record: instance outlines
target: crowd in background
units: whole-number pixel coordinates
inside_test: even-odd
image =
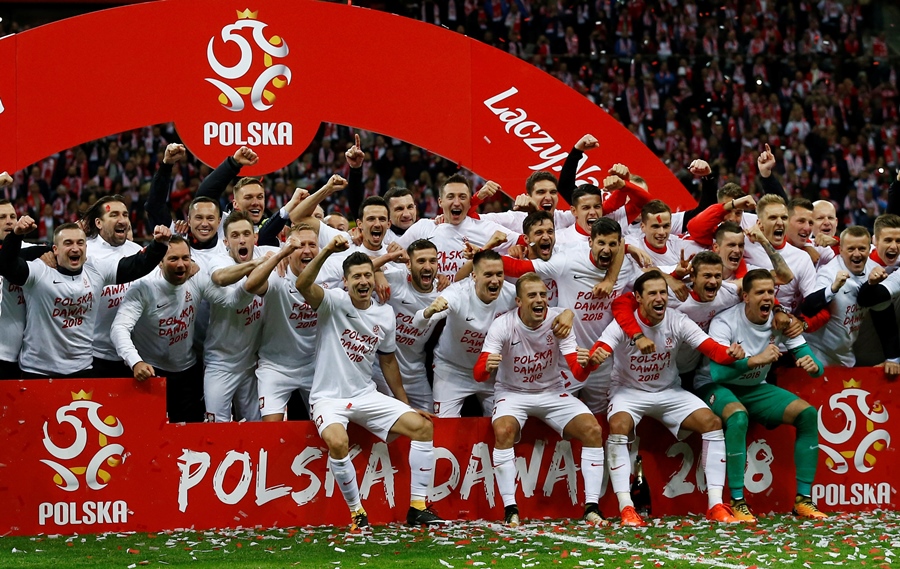
[[[877,4],[871,2],[738,0],[649,0],[578,2],[463,0],[424,1],[416,4],[390,3],[382,8],[456,30],[531,62],[580,92],[614,116],[654,151],[692,191],[698,191],[686,169],[694,158],[706,159],[719,174],[719,183],[735,182],[751,193],[759,193],[755,162],[760,147],[770,143],[778,161],[776,170],[789,196],[833,200],[842,223],[869,227],[886,206],[887,188],[900,165],[897,73],[898,59],[890,55]],[[167,144],[181,141],[172,124],[162,124],[113,135],[63,151],[15,174],[15,185],[3,191],[19,212],[40,220],[36,238],[45,239],[58,224],[75,219],[102,195],[119,193],[128,199],[136,240],[148,235],[142,203]],[[424,149],[390,137],[324,123],[309,147],[292,164],[265,177],[270,193],[268,208],[273,211],[289,199],[294,187],[319,188],[332,173],[348,175],[344,154],[358,131],[366,154],[364,181],[366,195],[384,194],[392,185],[411,188],[422,218],[438,215],[437,188],[458,166]],[[179,218],[210,168],[191,156],[172,176],[172,205]],[[327,212],[351,213],[345,195],[325,205]],[[4,21],[1,32],[20,31],[28,26]],[[481,207],[501,210],[508,204],[497,200]]]

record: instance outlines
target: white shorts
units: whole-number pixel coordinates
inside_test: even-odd
[[[645,415],[657,419],[680,441],[691,432],[681,430],[681,425],[687,417],[698,409],[710,409],[701,399],[679,387],[673,387],[657,392],[650,392],[632,388],[618,387],[613,391],[607,416],[608,420],[618,412],[627,412],[632,418],[636,427]]]
[[[259,411],[262,416],[284,413],[285,409],[293,391],[299,389],[305,405],[309,411],[309,395],[313,381],[314,365],[301,366],[293,370],[288,370],[281,366],[274,365],[270,362],[260,361],[256,374],[258,381]]]
[[[240,366],[244,369],[220,369],[214,366],[206,365],[204,372],[204,397],[207,422],[228,422],[232,420],[232,401],[238,415],[236,419],[244,419],[248,421],[261,421],[255,371],[255,366]]]
[[[320,436],[324,429],[332,424],[339,423],[346,429],[349,422],[358,424],[382,440],[389,442],[390,430],[400,417],[406,413],[415,412],[412,408],[396,399],[375,391],[349,399],[321,399],[312,406],[312,416]]]
[[[515,418],[519,425],[521,437],[521,431],[529,417],[534,417],[543,421],[562,436],[566,425],[575,417],[582,414],[591,414],[587,406],[580,400],[566,392],[554,392],[522,393],[508,392],[496,392],[492,418],[492,422],[503,416],[511,416]]]
[[[475,381],[472,371],[464,372],[447,365],[435,362],[434,371],[434,383],[433,387],[434,407],[434,414],[441,418],[453,418],[460,417],[463,404],[466,397],[475,394],[481,402],[483,410],[483,416],[489,416],[493,408],[494,394],[494,381],[490,380],[480,383]]]

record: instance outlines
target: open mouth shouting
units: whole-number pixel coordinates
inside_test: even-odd
[[[542,303],[537,303],[532,306],[532,313],[535,318],[542,321],[545,316],[546,312],[546,306]]]
[[[773,306],[774,302],[764,301],[759,306],[759,310],[760,316],[767,319],[771,313]]]
[[[535,244],[539,258],[546,261],[550,259],[552,255],[553,249],[551,240],[547,239],[546,240],[542,240]]]
[[[82,253],[78,252],[70,252],[67,256],[69,262],[72,267],[76,267],[80,265],[82,261],[83,257]]]
[[[380,244],[384,236],[384,230],[380,227],[373,227],[370,231],[371,238],[374,243],[378,243]]]
[[[661,300],[654,301],[651,306],[652,312],[655,316],[661,319],[664,316],[667,302],[663,299],[659,299]]]
[[[776,243],[780,245],[783,241],[785,233],[784,227],[778,228],[773,229],[773,239]]]
[[[501,288],[501,282],[491,281],[493,282],[488,283],[486,288],[489,294],[492,299],[496,299],[499,295]]]
[[[123,223],[121,224],[116,224],[114,227],[114,234],[117,240],[125,241],[127,238],[128,223]]]
[[[249,261],[251,257],[250,248],[246,246],[240,246],[237,250],[238,257],[240,262],[244,262]]]
[[[419,280],[422,287],[426,289],[430,289],[433,285],[434,281],[434,271],[427,269],[423,269],[419,274]]]
[[[451,219],[455,222],[458,222],[462,220],[463,212],[463,207],[454,206],[450,208]]]
[[[612,254],[608,252],[604,252],[597,255],[596,262],[597,267],[601,269],[606,269],[610,266],[612,259]]]
[[[362,299],[366,299],[369,297],[371,290],[371,286],[368,284],[359,284],[356,288],[357,295]]]
[[[885,250],[882,260],[889,266],[894,264],[900,256],[900,249],[896,248],[889,248]]]

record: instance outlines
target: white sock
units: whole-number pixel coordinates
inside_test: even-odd
[[[605,456],[603,447],[583,447],[581,455],[581,467],[584,484],[586,503],[598,503],[601,489]]]
[[[356,473],[354,466],[348,455],[342,459],[335,459],[329,456],[329,462],[332,473],[343,496],[352,513],[357,511],[361,506]]]
[[[512,448],[506,449],[499,449],[495,448],[492,452],[495,474],[500,494],[505,507],[516,504],[516,474],[514,450]]]
[[[411,441],[409,455],[409,463],[411,475],[411,501],[426,500],[427,489],[432,480],[433,475],[434,457],[434,452],[433,441]]]
[[[628,436],[612,434],[607,437],[607,454],[612,485],[618,499],[620,511],[629,506],[634,506],[630,494],[630,482],[631,470],[630,457],[628,449]]]
[[[726,475],[726,454],[724,433],[722,429],[702,434],[702,454],[701,458],[708,487],[708,504],[710,509],[716,505],[722,502],[722,496]]]

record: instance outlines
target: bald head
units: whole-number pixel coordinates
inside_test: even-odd
[[[834,237],[837,231],[837,220],[836,211],[833,203],[827,200],[820,200],[813,203],[813,235],[817,235],[822,234]]]

